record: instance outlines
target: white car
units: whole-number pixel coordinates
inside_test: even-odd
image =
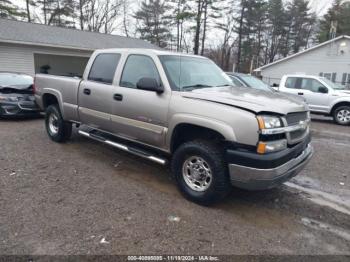
[[[350,125],[350,90],[327,79],[322,77],[309,75],[286,75],[282,77],[278,90],[282,92],[294,94],[304,97],[309,106],[311,112],[316,114],[329,115],[333,117],[336,123],[343,125]]]

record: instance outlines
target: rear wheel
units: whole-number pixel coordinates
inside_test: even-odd
[[[217,202],[227,196],[231,189],[226,162],[225,162],[223,153],[219,146],[210,142],[199,140],[184,143],[175,152],[172,159],[172,171],[176,179],[177,185],[184,196],[188,199],[199,204],[208,205]]]
[[[49,136],[53,141],[58,142],[63,142],[67,141],[70,137],[72,132],[72,124],[69,122],[63,120],[59,107],[55,104],[56,105],[50,105],[46,110],[45,120],[46,130]]]
[[[336,123],[340,125],[349,125],[350,123],[350,106],[340,106],[334,110],[333,117]]]

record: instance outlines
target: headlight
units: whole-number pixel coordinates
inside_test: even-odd
[[[282,127],[282,122],[280,118],[275,116],[257,116],[257,118],[260,130],[261,129],[267,129],[278,128]]]
[[[265,142],[259,142],[257,149],[257,151],[259,154],[263,154],[268,153],[275,152],[283,150],[287,148],[287,141],[286,139],[282,139],[282,140],[273,141]]]

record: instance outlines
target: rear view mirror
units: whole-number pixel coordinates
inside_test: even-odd
[[[152,78],[144,77],[145,78],[141,78],[137,83],[137,88],[143,90],[152,91],[156,91],[154,92],[160,93],[164,92],[164,90],[163,86],[160,85],[156,79]]]
[[[318,92],[321,93],[328,93],[328,89],[326,87],[322,86],[318,88]]]

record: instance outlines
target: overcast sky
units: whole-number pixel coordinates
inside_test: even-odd
[[[311,7],[318,15],[322,15],[327,12],[328,9],[331,5],[333,1],[331,0],[310,0],[310,5]]]
[[[309,0],[311,9],[316,12],[317,15],[320,16],[324,15],[332,4],[333,0]],[[218,39],[222,37],[222,35],[221,37],[222,32],[217,30],[211,30],[208,35],[208,39],[207,44],[212,45],[218,44],[216,43],[216,39]],[[131,13],[136,10],[138,9],[138,7],[142,1],[143,0],[129,0],[130,4],[130,6],[129,11],[131,8]],[[25,8],[25,0],[13,0],[14,3],[23,8]],[[113,33],[116,34],[123,34],[123,32],[117,28]],[[291,0],[284,0],[286,2]],[[350,1],[350,0],[344,0],[346,1]]]
[[[334,0],[308,0],[310,1],[310,5],[314,11],[315,11],[320,15],[324,14],[331,5],[333,1]],[[13,2],[20,6],[25,7],[25,0],[13,0]],[[134,2],[136,6],[137,6],[140,1],[141,3],[141,0],[129,0],[130,2]],[[284,0],[287,1],[289,0]],[[350,0],[345,0],[348,1]]]

